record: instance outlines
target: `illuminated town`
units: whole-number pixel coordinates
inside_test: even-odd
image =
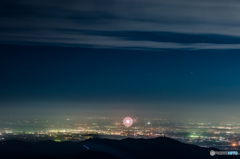
[[[74,119],[68,118],[60,121],[42,120],[38,119],[30,120],[9,120],[3,119],[1,120],[0,139],[1,141],[14,139],[27,141],[28,142],[35,142],[51,140],[58,142],[68,141],[77,142],[93,138],[105,138],[118,140],[123,139],[128,137],[133,138],[146,138],[167,137],[186,143],[197,145],[203,147],[214,147],[223,150],[240,150],[240,124],[228,123],[197,123],[186,121],[176,121],[164,119],[126,119],[126,123],[129,123],[129,121],[133,122],[131,126],[127,126],[123,123],[123,119],[107,118],[103,117],[99,118],[90,118]]]

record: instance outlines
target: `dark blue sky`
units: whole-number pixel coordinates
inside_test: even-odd
[[[240,46],[239,11],[238,1],[208,0],[204,1],[184,0],[180,2],[173,0],[165,1],[161,0],[133,1],[104,0],[100,2],[95,0],[86,0],[68,2],[63,0],[44,2],[39,0],[35,1],[17,1],[1,0],[0,11],[0,95],[0,115],[8,118],[19,117],[40,117],[44,118],[55,117],[98,116],[111,116],[122,117],[126,116],[141,117],[152,117],[186,119],[192,119],[202,121],[240,121],[238,116],[240,100],[240,57],[239,50]]]
[[[12,112],[8,109],[25,112],[27,110],[40,112],[51,115],[52,111],[62,115],[67,112],[67,116],[79,112],[80,116],[86,110],[88,115],[113,116],[129,115],[136,116],[144,116],[148,117],[152,116],[169,117],[190,118],[195,117],[199,119],[205,115],[211,120],[211,117],[225,115],[232,118],[232,114],[236,114],[231,110],[238,110],[239,105],[240,89],[239,80],[240,82],[240,55],[237,50],[214,51],[210,50],[191,51],[181,50],[141,51],[110,49],[100,49],[69,47],[43,46],[25,46],[5,45],[0,47],[2,51],[0,61],[1,82],[0,98],[2,110],[6,110]]]

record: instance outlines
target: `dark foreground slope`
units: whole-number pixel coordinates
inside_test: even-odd
[[[131,159],[148,158],[192,158],[196,159],[219,158],[235,158],[240,156],[210,156],[210,150],[217,150],[215,149],[204,148],[193,145],[185,144],[169,138],[163,137],[152,139],[131,139],[129,138],[121,140],[99,139],[91,139],[81,142],[76,143],[70,142],[59,142],[49,141],[34,143],[29,143],[15,140],[0,142],[0,158],[2,159],[9,158],[7,159],[36,158],[40,159],[43,158],[63,159],[92,158],[127,158]]]

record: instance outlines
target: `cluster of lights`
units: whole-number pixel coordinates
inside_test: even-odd
[[[233,143],[232,146],[237,146],[237,144],[235,143]]]

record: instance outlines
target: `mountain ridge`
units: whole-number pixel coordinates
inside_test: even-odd
[[[157,158],[194,158],[198,159],[207,158],[211,158],[210,153],[211,150],[220,151],[215,148],[205,148],[185,143],[166,137],[159,137],[152,139],[145,139],[141,138],[139,139],[127,138],[120,140],[106,139],[98,138],[90,139],[79,142],[72,142],[68,141],[60,142],[51,141],[51,140],[33,143],[17,140],[12,140],[4,141],[0,142],[0,150],[1,158],[6,158],[10,159],[15,158],[23,159],[28,158],[57,158],[62,159],[69,158],[67,159],[81,158],[84,156],[87,158],[94,158],[98,157],[109,158],[119,158],[134,159]],[[217,154],[214,158],[231,158],[234,156],[217,156]]]

